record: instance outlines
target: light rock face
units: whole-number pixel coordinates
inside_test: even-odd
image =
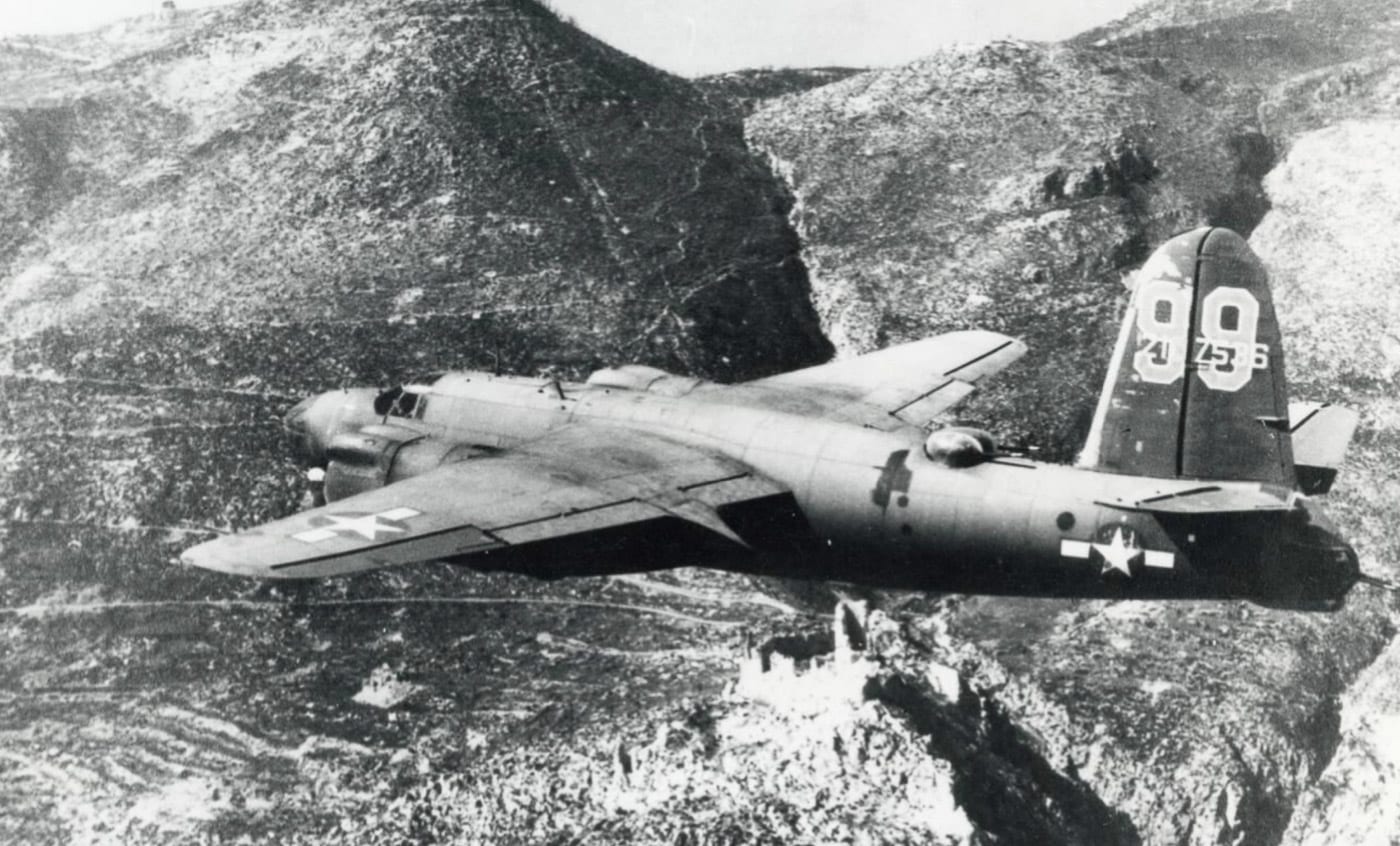
[[[1395,843],[1400,837],[1400,746],[1400,692],[1395,684],[1400,675],[1400,645],[1394,644],[1357,680],[1344,699],[1341,723],[1342,741],[1322,776],[1299,801],[1282,842],[1288,846],[1328,846],[1342,843],[1375,846]]]
[[[399,706],[422,691],[422,687],[403,680],[393,668],[382,665],[375,669],[359,692],[352,697],[353,702],[382,709],[389,709]]]
[[[1393,163],[1400,148],[1400,119],[1346,121],[1301,135],[1265,183],[1274,206],[1250,241],[1270,271],[1277,290],[1278,308],[1295,396],[1348,403],[1362,411],[1362,424],[1345,469],[1348,481],[1333,495],[1334,511],[1346,516],[1360,542],[1357,546],[1381,575],[1395,575],[1399,547],[1392,521],[1400,493],[1393,455],[1400,440],[1400,406],[1395,397],[1400,367],[1400,292],[1396,292],[1400,259],[1400,172]]]
[[[953,648],[937,627],[913,630],[876,610],[857,622],[864,637],[858,648],[820,634],[786,635],[744,652],[725,696],[704,703],[680,702],[655,711],[646,731],[591,732],[567,737],[545,735],[507,748],[489,749],[473,765],[450,774],[433,774],[374,815],[348,815],[345,830],[356,843],[390,843],[428,831],[447,842],[510,839],[548,840],[568,836],[600,842],[830,842],[967,844],[986,843],[1139,843],[1127,817],[1103,805],[1084,784],[1044,760],[1039,741],[1006,720],[989,673],[966,652]],[[837,625],[846,624],[845,607],[837,606]]]
[[[1400,436],[1400,407],[1395,398],[1400,365],[1400,268],[1400,124],[1398,120],[1348,120],[1301,135],[1265,183],[1274,206],[1250,241],[1269,268],[1278,290],[1280,320],[1287,331],[1289,360],[1310,377],[1300,388],[1323,399],[1343,399],[1363,410],[1363,433],[1348,460],[1345,502],[1371,570],[1395,579],[1400,545],[1393,523],[1396,503],[1400,503],[1400,474],[1393,459]],[[1400,696],[1395,695],[1400,674],[1400,654],[1394,642],[1358,679],[1344,697],[1339,729],[1340,743],[1327,768],[1300,799],[1283,840],[1286,844],[1391,843],[1400,835],[1400,734]]]
[[[1291,369],[1320,384],[1336,383],[1333,389],[1372,389],[1378,401],[1387,399],[1400,372],[1400,234],[1400,170],[1393,165],[1400,153],[1400,119],[1384,120],[1349,120],[1299,136],[1265,183],[1273,207],[1251,239],[1251,245],[1266,263],[1278,290],[1280,319],[1286,327]],[[1394,429],[1395,420],[1370,421]]]

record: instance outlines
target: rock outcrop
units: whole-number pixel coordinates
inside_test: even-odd
[[[1340,725],[1342,739],[1326,769],[1298,802],[1281,841],[1288,846],[1326,846],[1339,843],[1374,844],[1393,842],[1396,836],[1395,820],[1400,819],[1400,717],[1400,702],[1394,681],[1400,676],[1400,644],[1393,642],[1382,656],[1358,678],[1344,699]]]

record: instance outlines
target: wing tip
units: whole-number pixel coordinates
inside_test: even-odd
[[[284,579],[289,577],[268,566],[250,562],[246,556],[231,554],[225,538],[218,538],[197,545],[182,552],[179,557],[180,562],[186,566],[223,574],[248,578],[271,579]]]

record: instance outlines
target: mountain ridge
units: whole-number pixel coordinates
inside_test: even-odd
[[[689,83],[659,73],[567,27],[533,2],[473,3],[251,5],[182,35],[169,47],[124,58],[99,74],[106,90],[84,89],[69,110],[87,108],[85,119],[137,115],[136,125],[104,127],[109,137],[128,139],[126,149],[89,151],[84,145],[107,143],[80,135],[68,156],[106,161],[107,172],[86,172],[86,190],[51,223],[48,242],[80,242],[57,254],[32,251],[11,269],[29,281],[6,291],[8,330],[50,322],[72,295],[45,296],[46,288],[76,287],[110,311],[135,298],[144,307],[227,318],[219,309],[304,321],[332,308],[315,289],[339,286],[382,253],[393,253],[348,305],[365,315],[394,314],[401,289],[421,288],[418,311],[466,316],[510,298],[513,278],[532,296],[577,303],[578,313],[543,320],[535,335],[556,335],[563,365],[581,352],[578,323],[604,338],[603,323],[628,327],[642,340],[620,340],[612,360],[636,358],[723,375],[763,366],[733,327],[759,315],[774,324],[762,354],[782,368],[823,355],[823,342],[788,303],[801,301],[802,268],[779,210],[783,201],[744,152],[737,124],[707,110]],[[718,350],[686,362],[677,351],[705,348],[675,340],[691,331],[708,332]],[[99,256],[115,291],[82,283]],[[574,269],[569,280],[533,257],[545,255]],[[548,78],[549,68],[563,68],[574,81]],[[54,286],[36,284],[45,273],[64,279]],[[673,165],[687,154],[695,159],[688,172]],[[600,294],[610,302],[606,316],[596,312]]]
[[[686,82],[622,57],[526,2],[301,1],[246,4],[44,43],[96,63],[44,55],[36,77],[0,76],[0,295],[8,305],[0,332],[0,624],[5,630],[0,840],[68,842],[271,839],[296,843],[509,840],[710,842],[875,839],[893,842],[1301,843],[1393,800],[1385,743],[1395,626],[1393,605],[1360,587],[1337,615],[1309,615],[1239,603],[1091,602],[882,593],[697,570],[550,583],[431,565],[285,591],[180,569],[177,552],[212,533],[247,527],[297,508],[306,488],[278,435],[279,415],[304,393],[465,365],[574,373],[630,359],[732,380],[781,370],[844,353],[977,322],[1028,337],[1033,353],[958,413],[1050,458],[1068,458],[1082,439],[1123,302],[1122,278],[1175,229],[1216,222],[1244,230],[1275,273],[1297,395],[1358,405],[1365,423],[1329,506],[1371,571],[1393,576],[1400,551],[1385,501],[1399,489],[1392,356],[1365,321],[1388,313],[1390,160],[1382,144],[1393,65],[1335,41],[1253,68],[1231,45],[1265,13],[1274,45],[1308,33],[1320,17],[1274,4],[1215,4],[1216,17],[1150,17],[1060,45],[996,42],[807,88],[822,73]],[[1366,295],[1346,301],[1353,268]]]

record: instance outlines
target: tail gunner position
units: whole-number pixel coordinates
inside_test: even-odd
[[[1075,468],[1002,455],[985,431],[926,427],[976,386],[1024,354],[1023,343],[988,331],[957,332],[752,382],[722,386],[637,365],[598,371],[583,385],[465,371],[394,389],[334,391],[302,401],[286,418],[309,464],[324,469],[325,506],[191,548],[183,559],[205,568],[265,579],[323,577],[435,559],[546,577],[653,569],[687,564],[914,589],[1118,597],[1241,597],[1299,607],[1336,607],[1360,576],[1356,555],[1311,496],[1329,490],[1357,419],[1338,407],[1288,404],[1280,336],[1265,272],[1242,238],[1224,229],[1198,229],[1162,245],[1139,274],[1085,449]]]

